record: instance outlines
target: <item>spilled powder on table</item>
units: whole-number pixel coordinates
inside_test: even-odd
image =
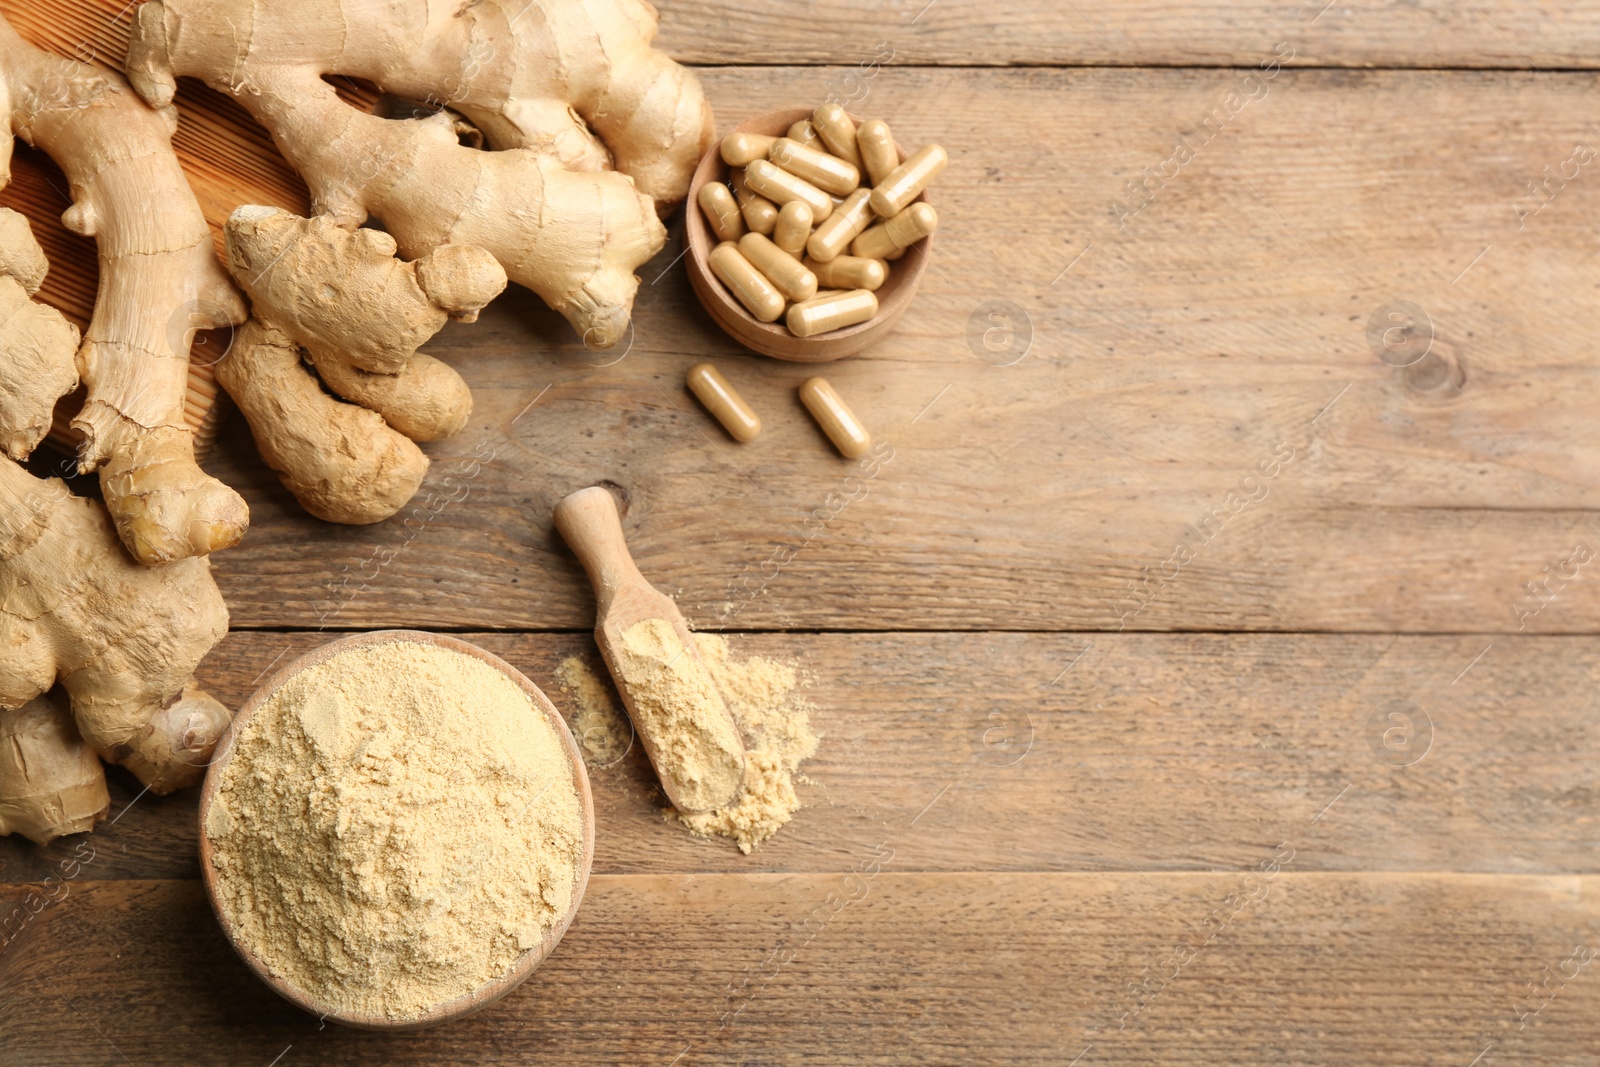
[[[740,761],[743,745],[737,727],[725,710],[713,677],[696,656],[689,654],[672,623],[660,618],[646,618],[631,625],[611,648],[613,667],[623,675],[637,729],[650,744],[658,774],[671,783],[670,793],[692,809],[711,809],[734,794],[740,786]]]
[[[342,651],[294,676],[265,701],[237,737],[204,826],[217,870],[217,906],[237,937],[270,972],[335,1011],[406,1020],[500,978],[569,911],[583,849],[583,816],[574,774],[558,729],[506,675],[469,655],[432,645],[400,641]]]
[[[816,754],[819,740],[810,727],[810,713],[815,707],[799,695],[800,681],[795,665],[762,656],[735,659],[727,639],[717,634],[695,634],[701,657],[743,732],[747,744],[744,790],[739,802],[732,807],[695,816],[669,810],[666,817],[679,819],[692,833],[702,836],[716,835],[731,838],[746,855],[788,823],[801,805],[793,786],[801,763]]]
[[[558,667],[556,673],[563,689],[574,698],[578,709],[572,723],[574,731],[590,763],[602,767],[613,765],[626,754],[634,740],[631,724],[613,699],[607,684],[579,657],[567,657]]]
[[[728,640],[718,634],[695,634],[700,657],[723,695],[747,742],[744,790],[738,805],[701,815],[685,815],[669,807],[663,817],[681,823],[698,836],[727,836],[747,854],[787,824],[801,806],[793,782],[806,780],[797,768],[817,751],[818,739],[810,727],[811,704],[799,695],[801,684],[796,665],[765,657],[734,658]],[[574,722],[581,743],[594,761],[607,766],[621,757],[633,740],[630,725],[607,683],[579,657],[569,657],[558,666],[558,676],[579,707]]]

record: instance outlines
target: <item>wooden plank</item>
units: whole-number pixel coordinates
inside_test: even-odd
[[[725,840],[700,840],[662,819],[662,804],[641,751],[591,771],[597,815],[597,873],[840,871],[887,833],[896,836],[899,870],[1226,870],[1249,864],[1260,850],[1292,837],[1300,871],[1439,870],[1516,873],[1593,873],[1600,818],[1591,756],[1600,746],[1600,699],[1591,668],[1599,650],[1591,639],[1452,637],[954,634],[950,635],[760,635],[733,637],[736,653],[794,660],[815,679],[807,691],[822,744],[798,788],[804,805],[790,825],[748,858]],[[113,805],[118,822],[95,831],[96,879],[196,877],[194,796],[140,797],[130,777],[119,775]],[[263,673],[324,641],[316,634],[234,633],[205,662],[199,678],[218,697],[236,708]],[[577,708],[554,679],[557,663],[575,653],[600,666],[588,635],[474,635],[470,637],[524,670],[570,718]],[[76,840],[41,849],[14,837],[0,841],[0,882],[39,880],[75,852]]]
[[[844,100],[871,80],[871,64],[1190,66],[1255,66],[1286,41],[1300,65],[1345,67],[1593,68],[1600,57],[1600,18],[1590,4],[1502,0],[1457,5],[1445,0],[1382,0],[1359,4],[1328,4],[1321,0],[1273,3],[1262,0],[1143,0],[1136,3],[1081,5],[1044,0],[1017,0],[1001,5],[972,0],[898,0],[868,4],[821,0],[799,7],[776,0],[676,0],[661,4],[660,46],[681,61],[717,66],[756,63],[838,65],[836,93]],[[6,0],[5,13],[22,32],[46,37],[59,52],[118,59],[125,54],[133,4],[120,0]]]
[[[468,1021],[398,1036],[355,1032],[297,1013],[251,976],[223,942],[197,882],[77,882],[30,920],[0,956],[0,1024],[10,1061],[38,1066],[108,1062],[209,1064],[321,1062],[384,1064],[838,1063],[1089,1064],[1373,1065],[1582,1063],[1600,1040],[1600,986],[1582,960],[1600,946],[1600,887],[1595,878],[1497,875],[1302,874],[1281,863],[1270,879],[1245,875],[901,874],[892,839],[854,875],[596,876],[574,925],[555,953],[522,989]],[[1529,998],[1548,979],[1551,994]]]
[[[1600,387],[1588,341],[1600,331],[1588,220],[1600,211],[1600,184],[1576,178],[1518,230],[1522,184],[1567,158],[1598,83],[1593,75],[1284,72],[1119,230],[1113,204],[1126,199],[1125,182],[1168,157],[1175,139],[1242,83],[1240,72],[885,70],[871,100],[911,144],[938,136],[955,156],[935,198],[945,220],[923,290],[900,330],[865,358],[833,364],[825,372],[894,455],[865,476],[832,453],[793,397],[809,368],[745,355],[702,314],[670,246],[646,269],[631,347],[598,357],[526,292],[509,293],[475,327],[451,328],[433,345],[475,388],[477,411],[467,432],[430,448],[435,466],[411,511],[373,528],[332,527],[302,516],[235,426],[217,471],[252,503],[253,533],[215,562],[237,626],[582,628],[591,620],[588,588],[549,524],[556,499],[605,479],[629,495],[628,528],[639,563],[702,627],[866,629],[1230,629],[1458,632],[1595,632],[1600,603],[1573,548],[1600,546],[1600,428],[1590,416]],[[818,71],[769,67],[706,72],[724,123],[821,93]],[[726,440],[680,385],[689,364],[712,356],[765,417],[765,436],[742,448]],[[1424,308],[1436,336],[1425,357],[1409,367],[1366,334],[1403,300]],[[981,339],[1009,320],[1013,348],[992,354]]]
[[[870,81],[871,63],[985,65],[1255,66],[1287,41],[1297,62],[1311,66],[1416,67],[1591,68],[1600,54],[1600,18],[1591,4],[1542,4],[1519,0],[1460,4],[1442,0],[1382,0],[1354,5],[1305,0],[1286,4],[1254,0],[1148,0],[1111,4],[1060,3],[1056,0],[1014,0],[1003,5],[974,0],[899,0],[870,4],[831,0],[799,6],[778,0],[675,0],[662,5],[662,44],[671,54],[698,63],[718,65],[757,62],[842,65],[834,91],[844,100]]]

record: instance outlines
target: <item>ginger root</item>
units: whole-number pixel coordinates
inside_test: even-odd
[[[634,270],[661,249],[666,237],[655,207],[683,200],[694,167],[713,139],[713,119],[696,77],[651,47],[657,21],[654,9],[640,0],[435,3],[428,0],[151,0],[137,12],[128,58],[129,80],[150,105],[171,110],[178,76],[196,76],[236,100],[269,130],[288,161],[305,177],[318,210],[349,230],[377,216],[406,259],[419,259],[446,244],[487,248],[512,280],[531,289],[570,321],[590,347],[609,347],[625,335],[637,286]],[[391,121],[342,104],[325,75],[365,78],[384,91],[441,109],[428,117]],[[460,144],[461,123],[447,107],[479,129],[491,152]]]
[[[235,210],[227,225],[228,266],[257,309],[217,369],[217,378],[245,414],[264,459],[307,510],[324,520],[357,524],[381,521],[398,511],[416,493],[429,462],[414,442],[445,438],[463,428],[471,412],[471,392],[453,368],[417,350],[452,318],[471,319],[506,287],[506,274],[487,250],[444,244],[413,264],[397,260],[395,239],[374,229],[344,230],[327,216],[307,220],[278,209],[249,206]]]
[[[66,703],[47,693],[14,710],[0,709],[0,836],[19,832],[41,846],[63,835],[92,830],[108,813],[109,797],[103,767],[96,753],[81,740]]]
[[[78,387],[75,357],[80,341],[79,331],[60,312],[32,299],[42,286],[49,266],[26,218],[10,209],[0,209],[0,366],[7,372],[0,379],[0,451],[17,460],[25,459],[49,432],[56,401]]]
[[[73,203],[62,218],[68,229],[97,240],[100,274],[96,308],[77,358],[77,371],[87,386],[87,400],[72,424],[84,436],[78,460],[82,472],[99,470],[105,503],[129,552],[142,563],[155,563],[205,554],[237,543],[249,522],[246,506],[236,494],[200,470],[193,457],[192,433],[182,417],[190,350],[196,330],[243,322],[245,307],[219,266],[204,218],[170,145],[176,116],[147,108],[118,76],[29,46],[0,18],[0,117],[8,123],[0,144],[0,187],[8,182],[12,136],[19,136],[54,159],[69,181]],[[0,372],[9,399],[30,407],[66,379],[43,381],[26,343],[7,346]],[[38,264],[25,252],[6,273],[22,292],[0,282],[0,305],[20,309]],[[26,451],[35,426],[1,409],[8,433],[5,450],[13,456]],[[15,249],[16,226],[8,222],[0,238]]]
[[[182,414],[190,340],[203,315],[192,317],[185,301],[222,293],[221,322],[243,308],[217,266],[201,219],[202,245],[166,244],[183,236],[183,196],[199,215],[164,137],[143,137],[165,127],[122,88],[78,65],[55,60],[27,46],[0,20],[0,114],[9,115],[13,129],[52,153],[72,180],[75,203],[67,218],[83,232],[101,234],[101,289],[86,345],[63,315],[33,300],[48,271],[45,256],[22,215],[0,209],[0,451],[0,522],[0,835],[19,832],[40,843],[93,828],[109,805],[101,758],[125,765],[159,794],[196,782],[231,716],[223,706],[192,686],[192,670],[227,629],[227,612],[200,552],[237,538],[243,529],[243,504],[195,467]],[[61,481],[36,479],[18,464],[48,433],[56,400],[77,387],[81,364],[90,398],[80,418],[99,428],[86,442],[86,457],[115,443],[101,481],[118,520],[97,502],[72,495]],[[175,206],[141,200],[170,194],[173,176],[183,192]],[[149,563],[171,555],[172,563],[143,566],[125,551],[117,526],[131,551]],[[0,185],[12,142],[0,137]],[[59,683],[71,701],[71,713],[49,692]],[[150,182],[110,193],[118,179]],[[125,119],[131,134],[119,142],[113,132]]]
[[[68,757],[33,711],[21,719],[17,713],[59,682],[69,696],[79,736],[101,758],[127,767],[155,793],[164,793],[196,783],[231,717],[225,707],[192,685],[193,669],[227,630],[228,614],[204,558],[187,558],[163,565],[143,566],[127,557],[104,507],[92,500],[75,496],[58,479],[38,480],[10,459],[0,458],[0,649],[0,720],[12,738],[27,736],[33,749],[56,748],[57,767],[50,767],[39,752],[13,748],[12,759],[24,759],[32,769],[20,777],[0,766],[0,806],[9,825],[38,840],[86,828],[84,810],[93,801],[90,774],[70,769]]]

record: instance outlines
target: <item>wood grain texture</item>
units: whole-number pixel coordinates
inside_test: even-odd
[[[1600,547],[1600,430],[1591,415],[1600,391],[1588,339],[1600,332],[1590,226],[1600,195],[1586,168],[1518,229],[1522,185],[1568,158],[1598,84],[1592,74],[1284,71],[1119,229],[1125,182],[1169,158],[1176,140],[1242,84],[1238,71],[885,70],[861,112],[891,115],[903,144],[940,138],[954,159],[937,186],[944,225],[920,295],[896,333],[863,357],[831,365],[827,376],[893,457],[865,474],[833,454],[794,396],[807,369],[744,354],[697,307],[673,242],[644,272],[633,337],[616,353],[590,353],[528,293],[508,293],[473,327],[449,328],[430,348],[458,367],[475,390],[475,416],[463,435],[429,447],[435,465],[411,510],[372,528],[315,523],[293,505],[235,423],[215,470],[251,502],[254,527],[245,543],[214,561],[237,626],[584,628],[592,623],[588,589],[549,525],[552,505],[570,490],[609,479],[632,501],[624,522],[641,569],[701,626],[761,629],[1173,629],[1455,632],[1595,632],[1600,606],[1589,570],[1562,566],[1578,543]],[[724,127],[778,104],[822,96],[827,71],[743,68],[704,72]],[[756,443],[733,445],[685,391],[683,373],[709,356],[764,418]],[[1421,306],[1434,336],[1426,356],[1405,368],[1379,358],[1367,331],[1401,300]]]
[[[595,873],[838,872],[887,834],[899,841],[896,870],[1205,871],[1235,869],[1281,840],[1294,840],[1299,871],[1463,871],[1481,873],[1595,873],[1600,810],[1591,757],[1600,744],[1599,650],[1591,639],[1315,635],[990,635],[754,635],[733,637],[735,653],[793,660],[808,674],[821,746],[798,788],[804,805],[791,824],[749,858],[724,839],[701,840],[662,820],[663,801],[638,747],[613,766],[590,765],[597,820]],[[140,796],[130,777],[113,775],[113,824],[95,832],[96,878],[189,878],[197,876],[195,795]],[[199,680],[221,700],[238,708],[264,675],[333,635],[234,633],[204,663]],[[580,654],[606,676],[588,635],[465,635],[524,671],[571,721],[578,710],[553,673],[563,657]],[[0,840],[0,882],[38,881],[74,852],[76,839],[40,849],[15,838]]]
[[[1293,43],[1299,65],[1340,67],[1591,68],[1600,63],[1600,14],[1588,3],[1487,0],[1465,4],[1441,0],[1379,0],[1362,4],[1299,0],[1288,4],[1254,0],[1138,0],[1115,4],[1065,4],[1050,0],[1014,0],[1002,5],[973,0],[880,0],[869,4],[830,0],[795,5],[776,0],[671,0],[657,5],[662,17],[658,45],[679,61],[712,66],[756,64],[854,66],[875,61],[887,65],[1172,66],[1254,66],[1284,41]],[[62,53],[115,62],[125,54],[134,3],[121,0],[8,0],[1,6],[20,32]],[[845,82],[838,89],[842,98],[857,90],[858,82]]]
[[[749,63],[854,65],[889,56],[892,64],[1183,66],[1254,66],[1283,41],[1293,42],[1299,63],[1316,66],[1567,68],[1592,68],[1600,55],[1600,15],[1591,4],[1493,0],[1459,3],[1442,0],[1379,0],[1370,3],[1158,0],[1101,3],[1019,0],[998,4],[974,0],[891,0],[867,4],[833,0],[796,5],[777,0],[673,0],[662,4],[662,45],[673,55],[698,63],[721,65]],[[856,83],[842,83],[838,92],[846,99]]]
[[[1394,874],[1319,875],[1296,872],[1290,850],[1262,852],[1291,858],[1266,880],[1243,875],[906,874],[895,871],[900,851],[891,838],[853,875],[602,876],[594,879],[572,930],[531,980],[498,1004],[463,1022],[406,1036],[352,1032],[298,1013],[253,979],[224,943],[196,882],[76,882],[25,924],[0,957],[0,1030],[11,1062],[40,1067],[94,1063],[227,1064],[502,1064],[916,1063],[1081,1064],[1396,1065],[1471,1063],[1541,1065],[1584,1063],[1600,1040],[1600,983],[1574,950],[1600,945],[1600,884],[1592,877]],[[1527,992],[1559,970],[1574,977],[1545,1001]],[[0,895],[9,914],[19,894]]]
[[[641,752],[592,770],[598,828],[594,878],[575,927],[529,985],[470,1021],[403,1038],[319,1026],[256,983],[223,942],[196,879],[194,794],[148,797],[114,771],[113,825],[45,849],[0,839],[0,1063],[575,1063],[1580,1064],[1600,1045],[1600,987],[1587,956],[1600,946],[1600,794],[1593,785],[1600,606],[1586,554],[1600,544],[1593,177],[1591,107],[1600,61],[1600,15],[1586,7],[1509,2],[983,4],[962,0],[856,5],[662,3],[665,48],[700,64],[722,129],[771,108],[835,98],[890,120],[904,145],[939,139],[953,163],[935,188],[944,226],[915,306],[890,340],[826,373],[889,450],[863,468],[835,458],[793,395],[807,371],[744,354],[701,313],[677,256],[682,227],[644,277],[634,334],[621,353],[590,353],[532,296],[517,292],[431,346],[473,384],[477,409],[468,432],[441,445],[415,507],[374,528],[330,527],[299,513],[235,420],[211,466],[252,504],[250,539],[213,561],[238,627],[202,666],[199,680],[235,707],[274,666],[343,630],[381,626],[570,632],[466,634],[527,672],[571,716],[553,668],[574,653],[597,665],[589,589],[549,523],[554,501],[585,484],[613,485],[639,566],[701,628],[792,631],[736,635],[738,650],[800,661],[823,739],[794,822],[750,858],[667,824]],[[213,229],[241,202],[306,209],[304,187],[234,104],[186,81],[177,146]],[[28,212],[56,263],[46,297],[81,320],[94,293],[93,247],[55,224],[66,198],[47,161],[25,150],[2,203]],[[128,32],[122,0],[0,1],[23,34],[63,53],[115,63]],[[683,390],[685,369],[709,356],[764,417],[763,437],[736,447]],[[1432,344],[1410,365],[1368,335],[1402,299],[1422,308]],[[1294,70],[1261,77],[1274,50],[1288,67],[1485,67],[1517,72]],[[1055,63],[1140,69],[975,69]]]

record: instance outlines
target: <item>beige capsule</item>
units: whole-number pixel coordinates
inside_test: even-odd
[[[820,150],[826,150],[826,148],[809,120],[801,119],[792,124],[787,131],[787,136],[791,139],[806,146]]]
[[[813,127],[829,152],[861,170],[862,163],[857,144],[857,130],[855,124],[841,106],[832,103],[823,105],[814,110],[811,120]]]
[[[745,222],[751,231],[766,234],[773,233],[780,209],[772,201],[749,190],[745,180],[745,172],[744,167],[731,171],[730,180],[735,198],[740,207]]]
[[[871,196],[871,208],[881,217],[890,218],[905,210],[946,167],[949,160],[945,150],[936,143],[924,146],[897,167],[880,182],[876,183]]]
[[[864,289],[856,289],[826,298],[815,298],[791,306],[785,320],[791,332],[799,337],[808,337],[867,321],[877,313],[879,304],[874,293]]]
[[[784,170],[807,181],[826,192],[839,197],[848,196],[860,186],[860,172],[858,168],[826,152],[807,147],[786,137],[774,140],[768,155],[769,160]]]
[[[722,242],[709,254],[708,261],[712,271],[756,319],[763,322],[774,322],[783,313],[786,301],[768,279],[742,255],[738,246],[730,242]]]
[[[809,258],[804,261],[804,266],[812,272],[820,286],[848,289],[878,290],[888,278],[889,270],[884,261],[847,255],[841,255],[825,263],[819,263]]]
[[[830,196],[815,186],[766,160],[757,160],[746,167],[744,173],[746,185],[750,191],[777,203],[782,204],[798,200],[807,204],[817,222],[824,220],[832,213],[834,204]]]
[[[737,442],[746,443],[756,438],[760,433],[762,425],[759,417],[740,395],[711,363],[700,363],[690,368],[685,381],[691,392]]]
[[[827,262],[840,254],[876,219],[869,206],[870,189],[860,188],[851,193],[809,237],[806,248],[811,257],[818,262]]]
[[[856,459],[864,455],[871,447],[871,435],[830,384],[824,378],[815,377],[805,380],[799,388],[799,395],[803,404],[839,452],[848,459]]]
[[[800,258],[812,233],[813,215],[809,206],[799,200],[787,204],[781,209],[772,237],[774,244],[796,259]]]
[[[903,249],[937,230],[938,218],[935,208],[924,202],[918,202],[893,217],[863,232],[850,246],[853,255],[880,260],[897,249]]]
[[[872,186],[878,186],[900,163],[899,154],[888,124],[880,119],[871,119],[861,124],[857,131],[857,143],[864,170]]]
[[[774,287],[788,299],[796,302],[808,300],[815,295],[818,285],[816,275],[762,234],[747,233],[739,242],[739,252],[771,282]]]
[[[744,166],[757,159],[767,158],[772,144],[777,138],[773,136],[742,132],[734,132],[727,135],[721,143],[720,153],[724,161],[731,166]]]
[[[702,186],[698,195],[698,203],[707,220],[708,224],[720,241],[736,241],[745,233],[745,224],[737,203],[728,187],[719,182],[709,181]]]

